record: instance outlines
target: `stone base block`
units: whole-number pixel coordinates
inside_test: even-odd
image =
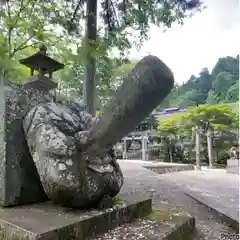
[[[227,173],[238,174],[239,174],[239,160],[237,159],[230,159],[228,160],[227,161],[227,165],[226,169]]]
[[[195,218],[191,216],[186,212],[180,209],[168,206],[163,205],[158,208],[153,209],[152,213],[143,218],[133,222],[129,224],[125,224],[110,231],[93,239],[93,240],[112,239],[135,239],[164,240],[174,240],[172,239],[181,240],[190,240],[194,239],[195,229]]]
[[[0,209],[0,222],[1,232],[3,239],[8,240],[18,239],[37,240],[74,239],[79,239],[83,240],[108,231],[122,224],[130,222],[137,218],[149,214],[152,210],[152,203],[151,199],[146,199],[148,200],[124,201],[116,205],[112,208],[101,210],[79,211],[68,209],[53,205],[50,202],[12,208]]]
[[[151,164],[153,165],[149,165],[143,166],[146,168],[155,172],[159,174],[163,174],[165,173],[172,172],[187,171],[194,170],[194,165],[185,164],[179,165],[181,164],[177,165],[159,165],[158,167],[158,164]]]

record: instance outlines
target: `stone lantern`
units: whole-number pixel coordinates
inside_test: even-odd
[[[46,46],[42,45],[39,49],[39,51],[31,56],[20,60],[19,62],[24,65],[30,68],[30,73],[31,77],[25,81],[23,85],[28,88],[33,88],[44,91],[49,91],[57,88],[57,83],[55,83],[52,79],[52,74],[57,71],[64,68],[64,64],[58,62],[47,55],[47,50]],[[39,74],[33,75],[36,70]]]

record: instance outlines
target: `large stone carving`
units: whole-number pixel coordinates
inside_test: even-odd
[[[76,208],[91,207],[95,207],[105,195],[114,196],[118,193],[123,183],[123,176],[114,156],[111,153],[111,149],[105,153],[104,157],[100,158],[88,159],[84,154],[82,147],[86,142],[89,132],[88,130],[95,124],[97,119],[94,118],[84,110],[84,108],[76,104],[65,104],[49,102],[49,103],[39,105],[33,108],[27,115],[23,124],[29,148],[38,171],[44,189],[48,197],[56,203],[66,206]]]
[[[112,150],[113,145],[130,132],[134,130],[137,125],[148,116],[151,112],[168,94],[171,90],[174,84],[173,76],[168,67],[157,58],[152,56],[148,56],[139,62],[125,80],[111,100],[101,116],[97,119],[93,117],[85,111],[84,107],[75,103],[54,101],[50,100],[45,100],[37,101],[33,106],[26,109],[19,119],[21,119],[29,151],[34,161],[41,184],[48,198],[61,205],[76,208],[96,207],[105,196],[113,197],[119,192],[123,183],[123,176]],[[43,95],[41,99],[47,99]]]

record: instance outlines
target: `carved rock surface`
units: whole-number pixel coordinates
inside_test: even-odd
[[[76,208],[84,208],[93,207],[97,205],[105,195],[114,196],[118,193],[123,183],[123,176],[120,168],[111,152],[103,158],[88,159],[84,154],[84,149],[80,146],[84,146],[89,134],[88,130],[98,120],[86,112],[83,107],[74,103],[56,103],[50,102],[48,103],[39,105],[30,110],[23,122],[24,129],[29,148],[37,169],[44,189],[49,199],[60,205]]]
[[[130,73],[104,110],[99,119],[94,118],[86,112],[83,106],[69,101],[64,102],[54,101],[52,95],[14,85],[7,91],[2,94],[3,104],[0,104],[0,115],[4,120],[0,127],[0,143],[3,142],[3,153],[0,157],[0,162],[3,169],[0,173],[0,197],[5,195],[4,200],[9,205],[25,203],[27,199],[33,199],[30,201],[43,200],[45,195],[56,203],[65,206],[75,208],[87,208],[97,206],[106,195],[112,197],[119,192],[123,184],[123,174],[114,156],[112,146],[137,126],[169,93],[174,85],[174,79],[171,71],[162,61],[153,56],[148,56],[140,61]]]

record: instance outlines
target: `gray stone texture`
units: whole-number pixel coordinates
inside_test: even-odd
[[[58,203],[74,207],[85,207],[95,201],[99,202],[102,197],[106,195],[115,196],[120,189],[123,183],[123,177],[120,169],[117,163],[114,164],[111,171],[107,171],[103,177],[103,172],[94,171],[98,166],[93,169],[89,170],[81,159],[82,151],[76,148],[76,142],[79,141],[79,145],[83,144],[84,139],[88,132],[86,131],[96,119],[84,111],[84,107],[75,103],[66,100],[63,102],[53,102],[53,95],[33,89],[27,89],[20,85],[14,84],[7,84],[1,90],[1,147],[1,174],[0,185],[1,193],[0,197],[2,206],[7,206],[40,202],[50,199]],[[55,184],[59,184],[60,187],[56,190],[55,185],[51,185],[51,181],[47,179],[49,171],[53,173],[54,164],[53,160],[59,160],[59,164],[55,165],[61,170],[73,161],[76,165],[71,166],[71,172],[65,177],[76,176],[74,184],[69,178],[68,183],[64,182],[57,178]],[[102,161],[113,161],[109,154]],[[70,147],[65,150],[64,147]],[[93,164],[88,165],[90,168]],[[103,162],[100,167],[104,165]]]
[[[125,79],[123,83],[109,102],[108,106],[103,111],[103,113],[97,125],[90,131],[90,135],[87,144],[87,151],[90,156],[95,155],[100,156],[104,155],[104,152],[111,146],[127,135],[129,132],[134,131],[135,127],[141,123],[164,99],[170,92],[174,85],[174,78],[170,69],[160,60],[156,57],[152,56],[147,56],[142,59],[129,74]]]
[[[1,182],[3,191],[1,197],[3,206],[13,205],[45,200],[47,198],[52,200],[56,203],[64,206],[76,208],[87,208],[97,206],[105,196],[113,197],[118,194],[123,184],[123,175],[114,155],[112,147],[123,137],[133,130],[141,121],[147,117],[154,108],[161,103],[171,90],[174,84],[174,79],[171,71],[162,61],[152,55],[142,59],[130,73],[104,110],[102,115],[97,119],[88,114],[83,106],[72,102],[64,102],[54,101],[51,95],[31,88],[26,89],[18,85],[9,85],[4,87],[2,96],[3,100],[2,113],[4,123],[2,129],[3,153],[1,158],[2,170]]]
[[[124,175],[124,184],[119,195],[120,198],[125,198],[125,196],[136,198],[136,196],[140,198],[153,196],[153,207],[161,207],[161,204],[180,207],[187,212],[196,218],[196,225],[197,229],[195,237],[191,238],[193,240],[220,240],[222,232],[229,236],[235,232],[233,229],[222,223],[218,216],[203,205],[196,201],[191,197],[190,197],[184,193],[191,188],[199,189],[200,193],[212,198],[209,194],[217,197],[211,201],[221,201],[229,210],[237,211],[236,203],[238,203],[239,195],[238,186],[238,175],[224,173],[220,170],[213,170],[205,173],[193,171],[179,172],[175,173],[159,174],[142,167],[142,163],[136,162],[123,161],[119,160],[119,163]]]
[[[102,116],[98,119],[94,118],[82,108],[76,104],[53,102],[39,105],[33,108],[27,115],[23,122],[24,129],[30,151],[32,155],[45,191],[48,197],[58,204],[65,206],[77,208],[96,207],[106,195],[113,197],[119,192],[123,184],[123,175],[114,155],[111,154],[112,146],[117,143],[120,139],[134,129],[167,95],[171,91],[174,82],[172,73],[158,58],[149,56],[139,62],[129,75],[103,112]],[[141,108],[142,111],[135,110]]]
[[[237,175],[227,174],[225,170],[217,169],[197,171],[179,172],[171,175],[166,173],[165,177],[175,182],[174,183],[178,186],[187,194],[198,200],[202,203],[208,206],[213,209],[220,214],[225,215],[237,222],[239,222],[239,179]]]
[[[230,159],[228,160],[227,161],[227,168],[226,166],[227,173],[239,174],[239,162],[240,160],[238,159]]]
[[[83,107],[75,103],[69,103],[47,102],[49,103],[39,105],[31,109],[23,121],[23,125],[29,148],[40,177],[41,182],[48,197],[56,203],[64,206],[76,208],[84,208],[95,207],[100,203],[104,196],[109,196],[114,197],[120,190],[123,184],[123,176],[114,156],[109,153],[109,149],[106,149],[105,156],[101,158],[96,157],[89,159],[86,158],[82,148],[86,141],[89,134],[89,130],[98,120],[85,111]]]
[[[19,206],[12,209],[0,209],[0,238],[3,239],[49,240],[64,239],[79,239],[84,240],[93,239],[90,237],[101,234],[122,224],[132,222],[138,217],[142,217],[150,213],[152,209],[152,203],[151,199],[132,200],[124,199],[121,203],[115,204],[113,207],[102,210],[91,209],[86,211],[82,210],[73,210],[54,205],[49,202],[38,204],[33,204],[29,206]]]
[[[21,86],[16,84],[6,84],[0,88],[0,169],[1,167],[0,176],[0,200],[2,206],[6,206],[31,203],[32,202],[45,200],[46,196],[41,185],[38,174],[35,167],[28,149],[22,126],[22,121],[23,119],[31,108],[36,105],[47,101],[51,101],[50,97],[39,91],[30,89],[26,90]]]

